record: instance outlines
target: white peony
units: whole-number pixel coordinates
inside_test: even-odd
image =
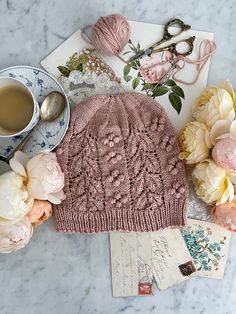
[[[186,161],[187,164],[194,164],[200,162],[209,157],[211,145],[209,138],[209,132],[206,126],[202,123],[196,121],[188,123],[185,127],[181,132],[179,138],[181,150],[181,153],[179,154],[179,158]]]
[[[193,108],[192,113],[193,116],[197,121],[205,123],[207,127],[211,128],[215,123],[216,121],[221,120],[227,120],[232,122],[235,118],[235,94],[233,90],[232,85],[227,81],[223,81],[218,89],[218,87],[211,86],[205,89],[202,93],[197,99]]]
[[[13,170],[17,173],[26,178],[27,182],[27,189],[30,196],[35,199],[42,200],[47,200],[52,203],[59,204],[65,198],[64,194],[62,190],[64,186],[64,175],[57,161],[56,155],[47,151],[43,151],[38,154],[29,160],[27,156],[23,152],[18,151],[10,161],[10,165]]]
[[[24,216],[20,221],[14,223],[4,224],[5,225],[0,225],[0,253],[10,253],[14,251],[16,251],[24,247],[29,241],[32,236],[33,232],[33,228],[31,224],[30,220],[28,216]]]
[[[23,177],[12,171],[10,171],[5,173],[0,176],[0,224],[2,224],[8,220],[17,220],[21,218],[29,212],[33,205],[33,198],[29,197],[25,184],[24,186]]]
[[[207,160],[195,166],[192,175],[196,193],[199,198],[200,198],[208,204],[212,204],[212,203],[216,202],[216,205],[222,204],[228,201],[232,201],[234,197],[234,188],[225,170],[217,166],[213,160]]]

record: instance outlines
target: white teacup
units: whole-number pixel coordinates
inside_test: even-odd
[[[29,131],[35,126],[39,119],[39,106],[33,94],[29,88],[24,84],[18,80],[14,78],[0,76],[0,94],[2,88],[5,88],[14,86],[18,86],[24,89],[31,98],[32,100],[32,106],[33,106],[32,110],[32,114],[31,118],[28,123],[23,129],[19,130],[17,130],[17,132],[7,130],[6,128],[1,125],[1,120],[0,123],[0,138],[3,137],[11,137],[16,136]],[[17,118],[18,117],[14,116],[16,120]],[[0,105],[1,107],[1,102]]]

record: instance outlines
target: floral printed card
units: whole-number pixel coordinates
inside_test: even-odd
[[[189,219],[188,222],[187,227],[182,229],[181,232],[189,251],[194,263],[194,265],[197,271],[195,276],[200,276],[212,278],[219,279],[223,278],[228,254],[231,236],[231,232],[223,228],[216,224],[197,220]]]

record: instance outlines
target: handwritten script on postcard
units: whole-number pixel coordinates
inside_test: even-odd
[[[116,297],[134,296],[141,295],[152,295],[152,271],[151,260],[150,233],[123,233],[117,232],[110,234],[111,261],[113,296]]]
[[[179,229],[166,229],[148,233],[122,233],[118,232],[110,234],[111,259],[112,273],[113,296],[117,297],[147,295],[152,295],[152,276],[161,291],[186,280],[193,276],[200,276],[218,279],[223,278],[228,254],[231,236],[231,232],[222,228],[216,224],[198,220],[188,219],[186,227]]]
[[[152,259],[153,274],[159,288],[162,290],[166,289],[178,283],[186,280],[191,273],[195,272],[195,269],[193,265],[191,256],[187,248],[184,240],[179,229],[165,229],[157,232],[151,233]]]

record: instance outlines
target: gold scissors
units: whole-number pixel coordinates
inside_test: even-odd
[[[169,51],[175,55],[181,55],[186,56],[192,53],[193,47],[193,43],[195,39],[195,36],[190,37],[187,39],[181,40],[175,43],[170,44],[170,45],[163,48],[155,49],[157,47],[163,43],[170,40],[171,39],[190,29],[191,27],[192,26],[186,24],[182,21],[179,19],[175,18],[167,23],[164,28],[164,33],[163,38],[155,43],[147,49],[138,53],[130,58],[129,62],[139,59],[146,55],[149,56],[154,52],[167,51]],[[174,33],[170,30],[171,25],[172,26],[177,26],[178,30]],[[182,43],[186,44],[187,48],[186,47],[184,51],[182,50],[181,52],[180,44]]]

